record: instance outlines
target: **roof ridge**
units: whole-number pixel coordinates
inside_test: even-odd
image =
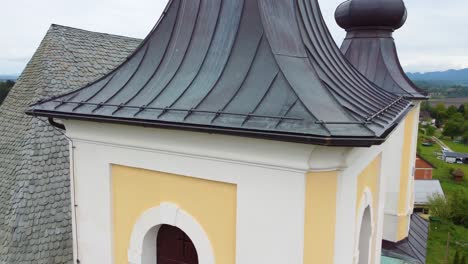
[[[89,30],[80,28],[62,25],[52,23],[48,30],[50,30],[55,29],[53,30],[61,29],[68,30],[76,32],[80,32],[88,34],[97,34],[99,35],[113,37],[118,38],[122,38],[132,40],[144,40],[140,38],[139,38],[122,35],[115,34],[102,32],[98,31]]]

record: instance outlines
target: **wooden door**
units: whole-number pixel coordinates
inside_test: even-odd
[[[183,231],[176,227],[167,225],[163,225],[159,230],[157,237],[157,264],[198,264],[198,258],[196,250],[191,240]]]

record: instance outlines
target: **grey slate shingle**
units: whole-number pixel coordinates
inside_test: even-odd
[[[70,263],[72,259],[72,238],[68,149],[67,139],[44,121],[24,114],[29,105],[36,101],[76,89],[100,77],[118,65],[137,47],[141,40],[118,36],[93,32],[56,25],[52,25],[39,47],[0,109],[0,263],[16,264],[31,263]]]

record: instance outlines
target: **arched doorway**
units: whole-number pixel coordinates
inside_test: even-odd
[[[365,210],[363,214],[362,219],[360,230],[359,239],[358,251],[359,253],[358,260],[358,264],[369,264],[370,262],[370,251],[372,232],[372,227],[370,207],[368,206]]]
[[[178,228],[174,226],[166,225],[162,225],[158,230],[156,247],[157,259],[157,264],[198,264],[198,255],[194,245],[192,241],[185,232]]]

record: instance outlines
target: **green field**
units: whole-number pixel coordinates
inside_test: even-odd
[[[463,252],[464,249],[466,255],[468,252],[466,252],[468,240],[468,229],[461,226],[458,226],[448,222],[431,222],[430,226],[427,253],[426,264],[445,264],[444,260],[445,256],[448,233],[450,233],[449,254],[449,262],[451,264],[456,251]]]
[[[428,264],[444,264],[447,239],[447,234],[450,232],[452,238],[449,249],[450,263],[457,249],[461,251],[464,250],[468,255],[468,230],[462,226],[458,226],[446,221],[441,222],[431,222],[428,242],[427,259]],[[437,158],[436,153],[441,153],[441,147],[435,143],[433,146],[422,146],[421,143],[423,140],[421,135],[418,144],[418,153],[426,160],[436,167],[433,172],[433,178],[440,180],[445,195],[449,196],[457,190],[468,190],[468,182],[467,178],[468,174],[468,165],[460,164],[449,164]],[[459,183],[454,182],[450,173],[451,167],[452,169],[461,168],[465,174],[465,178],[463,182]],[[468,147],[465,145],[452,142],[446,139],[444,143],[449,146],[452,150],[460,152],[468,152]]]
[[[442,160],[438,159],[436,153],[441,153],[441,148],[439,145],[435,144],[429,147],[421,145],[421,139],[418,143],[418,153],[426,160],[436,167],[433,172],[433,176],[435,179],[439,179],[445,192],[448,193],[452,193],[452,190],[462,188],[468,187],[468,183],[467,179],[468,173],[468,165],[462,164],[451,164],[447,163]],[[456,169],[460,168],[464,171],[465,175],[465,180],[461,183],[455,183],[452,178],[450,174],[450,168]]]
[[[467,153],[468,153],[468,145],[463,144],[461,143],[457,143],[450,140],[444,139],[443,142],[451,149],[456,152]]]

